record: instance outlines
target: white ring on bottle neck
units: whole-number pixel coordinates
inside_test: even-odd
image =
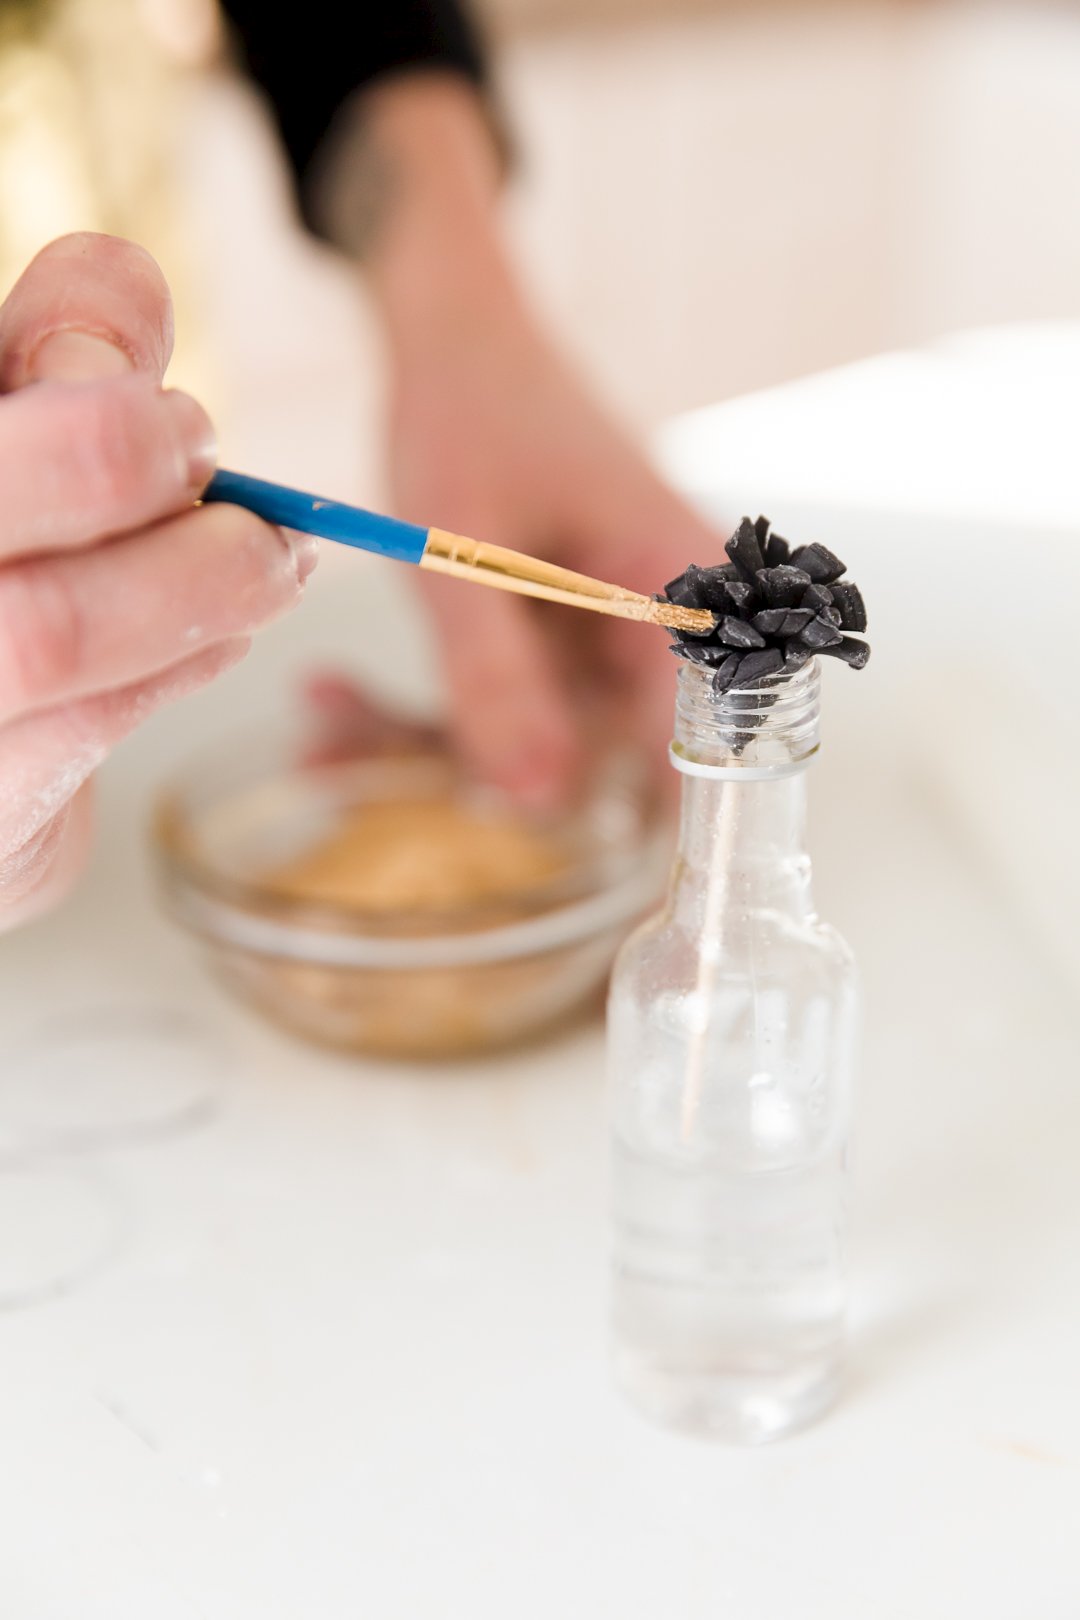
[[[800,774],[807,769],[816,749],[802,760],[781,762],[774,765],[716,765],[689,759],[678,753],[673,744],[669,746],[669,761],[675,769],[686,775],[708,779],[746,782],[784,779]]]

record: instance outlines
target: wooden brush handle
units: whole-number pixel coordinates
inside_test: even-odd
[[[686,608],[651,598],[506,548],[481,542],[432,527],[419,565],[425,569],[524,595],[618,617],[704,633],[715,627],[715,616],[706,610]]]

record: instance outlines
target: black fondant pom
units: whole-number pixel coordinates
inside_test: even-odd
[[[739,673],[743,658],[739,653],[731,652],[717,668],[713,680],[713,688],[718,692],[724,691],[734,683]]]
[[[763,648],[766,644],[764,637],[750,622],[728,615],[723,618],[716,632],[724,646],[746,650]]]
[[[815,583],[827,585],[838,579],[845,571],[845,565],[825,547],[815,543],[797,549],[793,554],[791,560],[794,566],[801,568],[808,574]]]
[[[755,573],[764,567],[764,561],[758,536],[754,525],[749,518],[744,518],[735,533],[727,543],[726,548],[729,557],[749,583],[753,583]]]
[[[729,561],[707,568],[692,564],[665,587],[664,596],[682,606],[710,608],[718,617],[715,627],[703,634],[678,630],[672,650],[678,656],[712,670],[715,691],[749,685],[779,674],[793,674],[816,654],[836,657],[856,669],[866,666],[870,646],[856,637],[867,628],[866,608],[857,586],[842,577],[845,565],[826,547],[816,543],[792,549],[784,539],[771,533],[767,518],[744,518],[725,547]]]
[[[831,588],[834,603],[840,614],[840,627],[846,630],[862,633],[867,629],[867,615],[861,592],[853,582],[839,580]]]
[[[767,648],[746,654],[742,660],[738,674],[740,685],[751,685],[756,681],[782,672],[784,665],[783,655],[779,649]]]
[[[764,548],[766,566],[771,568],[787,564],[790,559],[790,548],[787,541],[775,534],[771,534]]]
[[[832,592],[828,587],[818,584],[810,584],[805,591],[800,599],[799,606],[810,609],[815,615],[833,604]]]
[[[841,632],[824,617],[813,618],[798,634],[798,639],[815,651],[840,644],[842,640]]]
[[[852,636],[845,635],[837,645],[821,649],[825,655],[837,657],[855,669],[862,669],[869,660],[870,648],[867,643]]]
[[[760,590],[768,605],[776,607],[792,607],[800,603],[807,589],[811,587],[809,575],[799,568],[787,564],[758,571],[757,582]]]
[[[752,586],[743,580],[739,579],[725,582],[727,598],[735,612],[751,612],[757,605],[757,595]]]

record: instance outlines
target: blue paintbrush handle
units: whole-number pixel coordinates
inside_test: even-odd
[[[356,507],[331,501],[301,491],[226,470],[218,470],[203,493],[202,500],[236,504],[277,525],[322,537],[387,557],[419,565],[428,539],[428,529]]]

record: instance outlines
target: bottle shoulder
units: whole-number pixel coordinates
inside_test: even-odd
[[[705,929],[681,917],[669,906],[644,921],[625,941],[616,963],[615,977],[662,975],[669,982],[697,982],[702,960],[707,957],[724,977],[807,976],[840,984],[855,983],[855,959],[850,947],[838,930],[812,913],[794,915],[767,907],[749,909],[720,918],[716,926]]]

